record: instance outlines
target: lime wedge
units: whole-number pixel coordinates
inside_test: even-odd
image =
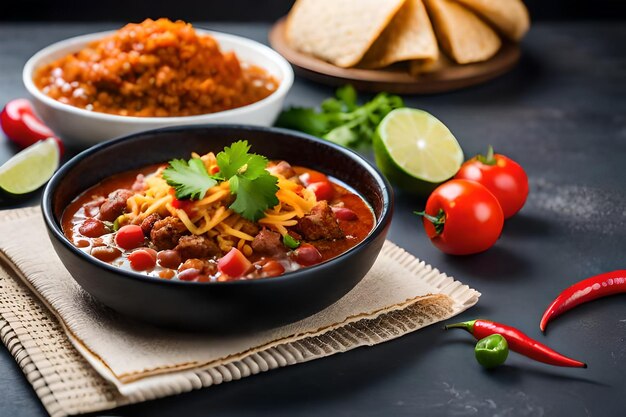
[[[374,136],[373,145],[377,165],[383,173],[391,182],[404,190],[424,195],[433,190],[436,186],[452,177],[456,174],[464,160],[463,152],[457,141],[448,128],[439,120],[427,112],[417,109],[401,108],[392,111],[381,121]]]
[[[14,194],[23,194],[31,192],[39,188],[49,180],[59,165],[59,149],[55,140],[50,138],[36,143],[15,155],[0,167],[0,188],[9,193]]]

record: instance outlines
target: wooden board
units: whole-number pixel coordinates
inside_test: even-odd
[[[422,74],[415,76],[410,75],[406,66],[393,66],[385,69],[373,70],[354,68],[341,68],[312,56],[300,52],[294,49],[288,44],[285,34],[285,17],[274,24],[269,33],[269,39],[270,45],[290,62],[299,76],[321,83],[334,86],[349,84],[362,91],[377,92],[384,91],[397,94],[427,94],[445,92],[459,89],[486,82],[507,72],[513,68],[519,60],[521,54],[519,45],[503,41],[503,45],[499,52],[488,61],[464,65],[452,64],[434,72]]]

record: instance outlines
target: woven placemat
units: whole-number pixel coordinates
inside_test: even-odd
[[[454,315],[476,303],[479,293],[442,274],[414,258],[391,243],[387,243],[383,251],[408,265],[411,273],[427,273],[429,279],[442,283],[442,293],[407,301],[405,305],[380,315],[345,324],[334,329],[270,347],[215,364],[145,378],[123,394],[119,385],[106,380],[106,370],[94,366],[93,358],[86,360],[89,355],[67,330],[63,322],[59,320],[26,284],[16,265],[5,263],[0,264],[0,337],[16,360],[51,416],[63,416],[110,409],[121,405],[145,401],[243,378],[254,374],[327,356],[363,346],[372,345],[392,339]],[[21,217],[27,210],[14,213],[3,212],[2,220]]]

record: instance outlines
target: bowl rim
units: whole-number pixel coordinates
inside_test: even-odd
[[[386,177],[369,161],[356,152],[337,144],[304,133],[282,128],[257,126],[240,124],[206,124],[189,126],[172,126],[144,131],[122,136],[96,145],[81,152],[60,167],[47,184],[44,190],[41,202],[41,208],[45,224],[52,236],[73,254],[97,267],[124,277],[152,284],[177,286],[184,285],[204,286],[208,287],[215,286],[261,285],[265,282],[270,283],[280,283],[287,280],[297,279],[304,272],[308,273],[337,263],[359,250],[374,242],[378,237],[390,224],[394,206],[393,189]],[[236,129],[244,131],[257,131],[287,135],[328,147],[359,163],[374,179],[381,191],[383,202],[380,216],[375,217],[375,225],[365,239],[341,254],[319,264],[288,272],[278,277],[258,279],[209,282],[170,280],[144,275],[138,272],[120,268],[98,260],[73,245],[64,234],[60,225],[55,219],[52,207],[54,193],[67,173],[84,159],[104,149],[135,138],[144,136],[148,134],[159,134],[163,132],[198,130],[204,129],[215,130],[229,130]]]
[[[46,105],[60,111],[68,112],[80,116],[102,121],[145,124],[148,128],[151,124],[164,123],[187,123],[207,121],[224,116],[232,116],[241,115],[258,110],[275,102],[285,96],[292,86],[294,81],[294,73],[290,64],[280,54],[269,47],[255,40],[236,35],[194,27],[197,32],[215,37],[219,44],[222,39],[252,49],[255,54],[263,56],[270,60],[279,67],[282,78],[277,89],[267,97],[248,105],[212,113],[207,113],[189,116],[151,117],[127,116],[91,111],[55,100],[42,92],[34,83],[33,76],[36,69],[40,67],[40,61],[59,50],[69,46],[74,45],[77,51],[88,43],[116,32],[118,30],[110,30],[74,36],[51,44],[43,48],[30,57],[24,66],[22,72],[22,81],[29,94]]]

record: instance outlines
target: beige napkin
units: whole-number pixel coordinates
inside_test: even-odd
[[[38,207],[0,212],[0,255],[8,271],[0,271],[0,336],[21,366],[50,414],[56,416],[107,409],[123,404],[148,400],[225,382],[280,367],[312,360],[366,345],[371,345],[389,340],[460,313],[477,302],[479,293],[418,260],[388,241],[373,268],[357,287],[336,303],[318,314],[292,324],[267,331],[238,336],[224,336],[168,331],[133,322],[101,305],[79,287],[64,268],[51,246]]]

